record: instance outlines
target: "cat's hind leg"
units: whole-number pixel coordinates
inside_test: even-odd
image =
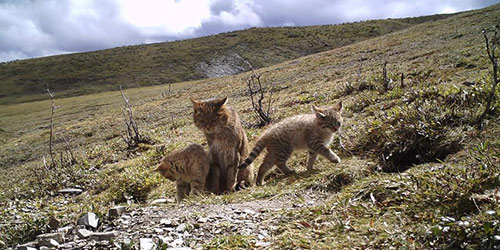
[[[257,177],[256,182],[257,185],[263,185],[264,183],[264,179],[267,173],[273,168],[274,164],[274,156],[273,158],[272,154],[268,153],[265,157],[262,163],[259,168]]]

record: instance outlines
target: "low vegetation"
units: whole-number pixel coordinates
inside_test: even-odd
[[[500,5],[418,25],[404,30],[321,53],[298,58],[254,71],[276,86],[273,95],[273,119],[277,121],[294,114],[310,112],[310,104],[327,105],[342,99],[344,106],[344,125],[332,147],[342,158],[342,164],[334,165],[320,157],[313,172],[305,172],[306,154],[297,154],[290,158],[289,165],[298,171],[297,175],[285,177],[279,173],[270,174],[272,179],[264,186],[251,188],[227,195],[191,196],[185,201],[185,206],[196,204],[228,204],[285,199],[300,204],[304,199],[300,193],[309,192],[325,197],[321,203],[311,207],[273,212],[272,218],[279,221],[279,227],[272,229],[271,248],[312,248],[316,249],[361,248],[442,248],[495,249],[500,247],[500,193],[500,129],[499,108],[494,108],[484,120],[482,129],[477,128],[476,123],[487,100],[491,82],[490,62],[486,57],[481,29],[500,23]],[[48,128],[47,123],[50,116],[50,100],[4,105],[0,111],[0,159],[2,179],[0,183],[0,240],[10,245],[30,240],[38,233],[46,231],[47,217],[56,216],[68,224],[83,212],[92,211],[103,214],[110,205],[120,203],[141,206],[147,201],[161,197],[175,198],[175,187],[172,183],[151,172],[164,153],[196,143],[206,146],[202,133],[194,127],[189,96],[196,99],[229,96],[228,103],[237,109],[243,120],[251,120],[254,114],[246,83],[242,80],[251,76],[249,72],[229,77],[172,84],[172,91],[165,96],[166,85],[129,89],[123,92],[134,101],[134,119],[153,143],[141,144],[131,150],[120,137],[123,127],[121,109],[123,101],[119,91],[58,99],[59,109],[54,118],[56,127],[64,130],[84,160],[63,173],[76,173],[72,178],[54,182],[59,173],[50,173],[38,178],[30,172],[43,166],[42,158],[47,155]],[[213,238],[205,244],[206,248],[242,248],[255,247],[252,236],[228,234]],[[85,190],[81,195],[66,197],[57,194],[58,188],[78,186]],[[246,131],[252,145],[262,132],[263,128],[251,128]],[[497,90],[492,106],[500,105]],[[387,60],[385,81],[382,67]]]

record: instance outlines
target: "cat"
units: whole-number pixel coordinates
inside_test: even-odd
[[[322,155],[333,163],[340,163],[340,158],[328,148],[335,132],[339,129],[343,121],[341,114],[342,110],[342,102],[339,102],[331,107],[322,107],[312,106],[313,114],[306,114],[289,117],[267,129],[257,141],[255,146],[247,159],[237,168],[244,169],[255,160],[255,159],[266,147],[268,152],[259,168],[256,181],[257,185],[263,185],[266,173],[276,165],[284,174],[289,175],[296,172],[288,167],[285,163],[293,151],[300,150],[309,150],[307,165],[307,170],[311,171],[318,154]]]
[[[194,112],[193,117],[195,126],[201,130],[207,139],[211,161],[211,172],[218,172],[212,176],[220,175],[218,179],[214,179],[213,188],[218,190],[219,193],[232,192],[238,187],[243,186],[250,186],[253,182],[253,166],[249,165],[246,169],[238,170],[237,167],[248,155],[249,148],[247,137],[242,127],[241,122],[237,113],[233,108],[226,105],[228,97],[219,99],[197,100],[190,98],[193,105]]]
[[[163,176],[168,179],[176,182],[177,190],[177,201],[180,202],[192,191],[194,193],[201,194],[208,189],[206,186],[206,181],[210,166],[210,160],[208,155],[200,144],[192,144],[183,150],[175,151],[170,153],[161,159],[160,163],[154,171],[158,172]]]

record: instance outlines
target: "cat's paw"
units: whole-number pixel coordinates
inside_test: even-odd
[[[341,163],[341,161],[340,157],[339,157],[335,155],[336,156],[331,157],[333,158],[329,160],[333,163]]]

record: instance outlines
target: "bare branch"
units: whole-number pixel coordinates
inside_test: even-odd
[[[484,117],[492,111],[492,105],[495,101],[495,95],[497,86],[500,81],[498,78],[498,57],[496,54],[497,43],[500,43],[500,39],[498,37],[498,31],[499,27],[500,26],[496,25],[494,34],[490,43],[487,32],[482,28],[482,33],[484,37],[486,46],[486,51],[492,65],[492,85],[487,97],[487,103],[485,108],[483,112],[479,117],[476,123],[481,127],[483,123]]]
[[[128,99],[125,95],[122,89],[121,84],[120,86],[120,90],[123,100],[124,98],[125,105],[122,111],[126,128],[126,135],[122,137],[127,144],[130,149],[135,147],[140,143],[146,142],[149,140],[145,137],[140,134],[137,124],[133,116],[132,108]]]
[[[250,95],[250,99],[252,104],[252,108],[253,108],[259,122],[252,126],[257,127],[261,127],[271,123],[271,109],[273,93],[275,89],[275,84],[273,84],[271,90],[269,90],[269,99],[267,102],[267,109],[265,106],[265,101],[264,103],[265,95],[265,90],[260,79],[261,74],[257,74],[252,71],[252,73],[248,79],[245,79]]]
[[[54,114],[56,109],[55,102],[54,98],[55,100],[54,94],[50,91],[49,84],[47,84],[47,88],[46,90],[51,99],[51,108],[50,127],[49,146],[49,153],[51,158],[52,164],[52,166],[55,166],[55,162],[53,152],[53,122]]]

